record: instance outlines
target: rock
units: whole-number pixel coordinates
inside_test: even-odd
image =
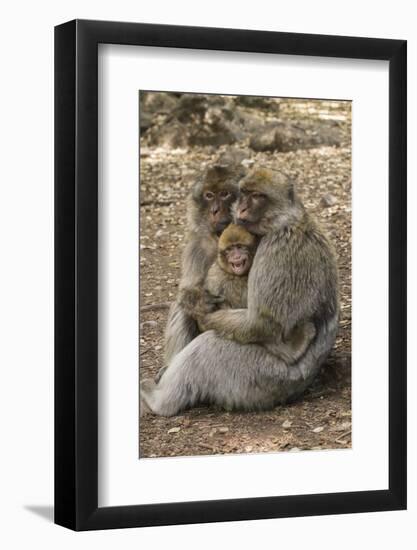
[[[261,96],[238,96],[236,99],[236,104],[239,105],[250,108],[263,109],[269,111],[267,112],[273,111],[278,112],[279,108],[279,99],[263,97]]]
[[[292,426],[292,422],[288,420],[287,420],[283,422],[282,426],[284,429],[288,429]]]
[[[255,163],[256,162],[252,159],[245,159],[240,163],[246,168],[248,168],[254,165]]]
[[[219,429],[219,433],[227,433],[229,430],[229,428],[227,427],[220,427]]]
[[[142,330],[146,328],[156,328],[158,325],[159,324],[155,321],[151,320],[149,321],[145,321],[140,324],[140,329]]]
[[[254,151],[260,152],[269,151],[273,151],[277,149],[276,141],[275,128],[269,130],[261,132],[251,137],[249,145]]]
[[[329,193],[328,193],[324,195],[323,196],[321,199],[322,204],[326,207],[330,207],[335,205],[338,201],[336,197],[333,195]]]
[[[343,422],[341,423],[331,427],[330,430],[332,432],[346,432],[346,431],[351,429],[351,422]]]
[[[296,447],[294,447],[290,449],[289,452],[299,452],[300,450],[300,448]]]
[[[231,97],[217,95],[181,94],[159,92],[145,93],[140,95],[140,127],[145,138],[142,145],[174,149],[184,149],[195,146],[203,146],[216,148],[223,145],[240,144],[249,139],[251,148],[256,151],[280,151],[284,152],[328,145],[340,145],[342,138],[340,125],[333,120],[301,120],[277,119],[280,101],[275,98],[241,96]]]
[[[317,427],[312,430],[315,433],[319,433],[323,431],[324,429],[324,427]]]
[[[166,92],[151,93],[147,92],[141,92],[140,95],[141,119],[144,114],[147,115],[164,113],[168,113],[177,107],[179,100],[174,94]]]
[[[272,151],[287,152],[302,149],[307,149],[327,145],[339,146],[341,142],[341,134],[339,128],[331,126],[323,121],[312,123],[297,122],[297,124],[276,120],[275,122],[269,123],[267,127],[262,128],[252,135],[249,142],[249,146],[255,151],[260,152]]]
[[[140,116],[140,132],[143,133],[147,131],[152,125],[152,117],[150,114],[143,112]],[[143,155],[144,154],[140,155],[143,156]]]
[[[233,149],[228,149],[228,150],[220,154],[215,163],[224,166],[235,166],[239,164],[244,164],[244,160],[247,156],[249,154],[249,150]]]
[[[170,429],[169,429],[167,433],[170,434],[176,433],[180,432],[181,428],[179,427],[174,427]]]

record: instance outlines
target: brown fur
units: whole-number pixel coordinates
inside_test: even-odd
[[[208,272],[204,286],[209,295],[222,297],[219,307],[222,309],[247,307],[247,286],[248,272],[252,263],[256,251],[257,243],[257,239],[242,227],[238,226],[234,224],[230,224],[224,231],[220,237],[218,243],[218,252],[216,260],[210,268]],[[231,247],[237,245],[245,247],[248,257],[248,269],[246,273],[242,275],[237,275],[230,271],[230,267],[225,256],[225,252]]]

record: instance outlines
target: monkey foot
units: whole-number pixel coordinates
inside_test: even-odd
[[[150,379],[145,379],[140,382],[140,417],[144,416],[148,414],[154,414],[148,402],[148,397],[152,392],[156,386],[155,380]]]

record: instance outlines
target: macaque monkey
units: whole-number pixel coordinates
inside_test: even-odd
[[[207,293],[213,298],[213,303],[217,298],[219,309],[234,309],[247,307],[247,283],[249,271],[252,265],[257,246],[257,238],[242,227],[234,224],[230,224],[221,235],[218,242],[218,251],[216,259],[208,271],[204,286]]]
[[[146,379],[141,386],[141,402],[144,408],[158,415],[171,416],[201,403],[215,404],[228,410],[264,410],[295,399],[310,385],[333,346],[337,333],[339,317],[338,276],[335,256],[332,245],[298,198],[293,185],[285,175],[271,170],[255,168],[239,182],[239,198],[236,204],[236,222],[260,239],[248,279],[247,308],[222,309],[206,314],[200,321],[206,331],[199,335],[174,357],[157,384]],[[303,332],[312,323],[315,333],[310,339],[304,353],[292,364],[280,356],[279,350],[294,330]],[[271,346],[276,348],[277,353],[270,352]]]
[[[219,235],[232,220],[231,208],[238,195],[238,181],[245,174],[245,170],[241,165],[234,163],[229,159],[224,159],[207,168],[200,179],[195,183],[187,200],[187,208],[188,224],[186,238],[186,243],[182,259],[182,276],[179,286],[179,291],[177,299],[171,307],[165,332],[165,363],[168,364],[175,355],[180,351],[200,333],[196,320],[196,316],[214,309],[214,304],[208,303],[203,287],[209,267],[213,264],[217,254],[217,248]]]

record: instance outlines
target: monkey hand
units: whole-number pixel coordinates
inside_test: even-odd
[[[225,300],[220,296],[211,295],[206,289],[188,289],[182,291],[180,297],[180,304],[187,313],[193,318],[198,321],[207,314],[212,312],[219,308],[217,306]]]
[[[181,307],[186,313],[192,317],[195,317],[194,313],[195,313],[197,305],[201,302],[204,290],[200,288],[184,288],[180,290],[179,298],[178,300]]]
[[[199,327],[200,332],[204,332],[209,329],[207,323],[209,318],[211,314],[217,310],[220,304],[224,302],[224,298],[220,296],[216,296],[209,294],[207,291],[204,298],[197,306],[195,312],[195,318]]]
[[[211,294],[209,291],[205,290],[202,296],[200,303],[201,310],[205,314],[211,313],[219,309],[220,304],[224,303],[225,300],[223,296]]]
[[[212,312],[208,312],[202,315],[198,319],[198,323],[201,333],[209,330],[215,330],[223,336],[223,331],[219,330],[218,321],[219,314],[222,315],[223,311],[216,311]]]

